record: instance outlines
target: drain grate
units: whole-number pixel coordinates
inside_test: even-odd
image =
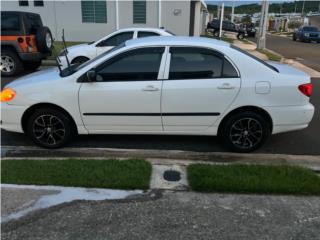
[[[164,172],[163,176],[166,181],[177,182],[175,181],[180,181],[181,179],[181,173],[178,171],[172,170],[168,170]]]

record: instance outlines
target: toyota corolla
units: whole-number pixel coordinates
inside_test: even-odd
[[[231,151],[250,152],[261,146],[269,135],[306,128],[313,117],[315,107],[308,101],[313,90],[309,75],[283,64],[262,61],[225,42],[207,38],[185,37],[151,37],[142,39],[131,40],[81,65],[73,65],[61,71],[56,68],[38,72],[21,78],[7,85],[1,93],[2,123],[1,127],[9,131],[24,132],[38,145],[48,148],[56,148],[64,146],[75,134],[134,134],[217,135],[225,146]]]

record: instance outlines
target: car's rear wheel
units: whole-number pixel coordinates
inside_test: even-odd
[[[265,141],[270,134],[271,130],[270,125],[266,119],[262,116],[254,112],[245,112],[241,113],[238,113],[232,116],[225,121],[222,126],[219,130],[219,136],[221,140],[225,147],[232,151],[236,152],[240,152],[244,153],[253,151],[259,148]]]
[[[67,115],[60,111],[53,109],[49,109],[45,108],[43,109],[39,109],[34,112],[30,117],[27,126],[27,133],[36,144],[42,147],[49,148],[58,148],[63,146],[70,140],[74,133],[73,125],[70,119]]]
[[[297,40],[295,34],[294,33],[292,38],[294,42],[295,41]]]
[[[32,71],[37,69],[41,66],[41,62],[43,61],[39,60],[41,61],[37,61],[25,62],[23,63],[25,71],[26,70],[32,70]]]
[[[1,52],[1,61],[0,66],[1,74],[2,76],[6,76],[8,77],[16,75],[23,71],[23,65],[20,59],[15,52],[11,50],[3,49]]]

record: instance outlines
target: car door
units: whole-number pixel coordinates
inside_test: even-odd
[[[164,47],[146,47],[127,51],[116,56],[95,68],[96,76],[96,81],[82,83],[79,93],[79,99],[80,111],[83,119],[83,123],[90,133],[129,132],[162,131],[162,125],[160,113],[161,80],[158,80],[158,72],[162,61],[162,56],[164,51]]]
[[[97,56],[113,48],[114,47],[119,45],[128,40],[132,39],[134,35],[134,31],[125,31],[127,32],[122,32],[111,36],[107,38],[102,40],[96,44],[96,56]]]
[[[239,73],[229,60],[225,58],[222,54],[206,48],[194,47],[171,47],[168,56],[165,78],[163,82],[161,106],[164,131],[202,131],[214,124],[220,115],[222,115],[235,98],[240,88],[240,80]]]

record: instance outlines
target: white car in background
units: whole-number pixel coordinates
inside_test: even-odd
[[[65,55],[66,53],[70,64],[82,63],[94,58],[99,55],[128,40],[138,38],[160,36],[170,36],[175,35],[170,32],[164,29],[158,28],[124,28],[126,29],[121,29],[110,34],[103,38],[91,43],[75,45],[67,48],[67,50],[64,49],[59,55],[60,60],[62,69],[68,66]]]
[[[48,148],[57,148],[65,145],[74,134],[143,134],[200,135],[217,135],[228,149],[239,152],[248,152],[257,149],[272,134],[302,129],[307,127],[314,115],[314,107],[309,101],[312,91],[312,86],[309,76],[302,72],[285,64],[264,62],[225,42],[207,38],[187,37],[150,37],[150,38],[130,40],[95,58],[80,65],[72,65],[60,72],[57,68],[40,71],[23,77],[8,84],[1,93],[1,121],[3,129],[16,132],[25,132],[38,145]]]

